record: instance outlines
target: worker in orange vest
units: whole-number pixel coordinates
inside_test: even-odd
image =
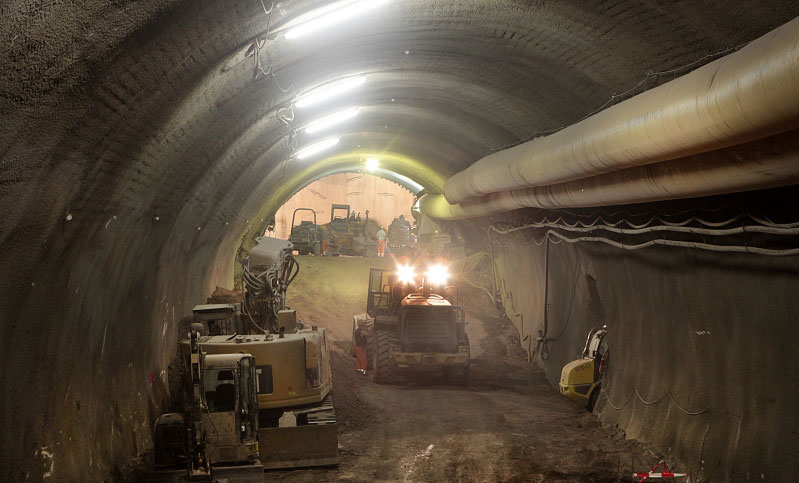
[[[376,234],[377,240],[377,247],[378,257],[384,257],[385,255],[387,234],[381,226]]]

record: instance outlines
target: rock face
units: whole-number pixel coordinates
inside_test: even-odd
[[[342,138],[342,149],[385,153],[390,168],[436,192],[445,178],[489,152],[532,133],[571,123],[640,81],[646,72],[671,69],[758,37],[799,14],[795,1],[682,2],[677,9],[644,3],[592,1],[577,5],[543,2],[416,0],[392,3],[385,12],[316,41],[293,43],[272,34],[258,56],[265,74],[254,75],[255,60],[247,49],[269,24],[273,31],[322,1],[282,2],[269,20],[260,1],[144,0],[132,3],[101,0],[46,2],[15,0],[0,5],[0,362],[0,480],[95,481],[117,477],[150,445],[150,426],[162,405],[176,324],[219,285],[232,286],[233,263],[242,241],[247,245],[284,201],[313,178],[341,167],[342,160],[322,158],[303,164],[290,157],[292,145],[310,140],[287,134],[322,112],[298,113],[295,124],[287,127],[277,116],[297,94],[335,78],[366,72],[370,77],[358,96],[340,102],[368,106]],[[605,275],[594,274],[606,316],[610,313]],[[757,407],[772,407],[781,415],[783,402],[769,403],[767,394],[751,391],[747,397],[767,397]],[[779,331],[757,332],[763,351]],[[743,276],[755,290],[763,273],[757,271]],[[785,310],[764,324],[777,324],[793,313]],[[696,330],[709,330],[714,338],[719,329],[698,324]],[[794,428],[784,441],[795,441]]]

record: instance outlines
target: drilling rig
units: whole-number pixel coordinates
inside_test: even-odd
[[[247,356],[252,364],[253,413],[256,417],[258,464],[263,469],[333,465],[338,463],[337,425],[331,396],[332,378],[325,328],[305,327],[297,321],[296,312],[286,306],[286,291],[299,272],[299,266],[292,254],[293,246],[289,241],[263,237],[256,240],[256,245],[246,258],[241,259],[245,291],[243,301],[229,304],[198,305],[194,308],[192,332],[179,343],[178,351],[182,361],[182,378],[186,381],[194,380],[192,361]],[[212,403],[207,396],[196,403],[187,404],[183,420],[191,420],[189,414],[210,412]],[[193,390],[212,397],[207,387]],[[189,441],[184,445],[192,449],[199,445]],[[227,462],[246,462],[241,458],[233,458]],[[214,460],[207,464],[213,472]],[[180,422],[178,417],[172,417],[172,423]],[[160,447],[156,443],[156,455]]]

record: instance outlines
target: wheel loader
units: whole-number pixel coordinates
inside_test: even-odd
[[[608,359],[608,347],[605,341],[607,333],[607,325],[600,328],[594,328],[589,333],[584,347],[578,359],[567,364],[563,367],[559,384],[559,390],[561,394],[585,406],[589,411],[593,411],[600,393],[602,379],[606,370]]]
[[[367,370],[372,372],[374,382],[382,384],[392,384],[400,382],[404,376],[417,371],[440,371],[446,381],[460,385],[467,385],[470,365],[470,348],[468,336],[465,332],[465,310],[461,306],[453,304],[454,292],[447,289],[444,281],[447,277],[446,271],[442,265],[432,265],[423,277],[417,277],[413,268],[408,266],[400,266],[397,271],[378,268],[371,268],[368,292],[366,313],[355,315],[353,322],[353,345],[355,331],[361,321],[366,332],[368,365]]]

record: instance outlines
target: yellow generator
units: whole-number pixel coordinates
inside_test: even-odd
[[[580,358],[567,364],[563,367],[559,384],[560,393],[569,398],[587,407],[588,411],[593,411],[601,389],[601,382],[607,366],[608,354],[608,349],[605,339],[607,332],[607,325],[600,328],[595,328],[590,331]]]

